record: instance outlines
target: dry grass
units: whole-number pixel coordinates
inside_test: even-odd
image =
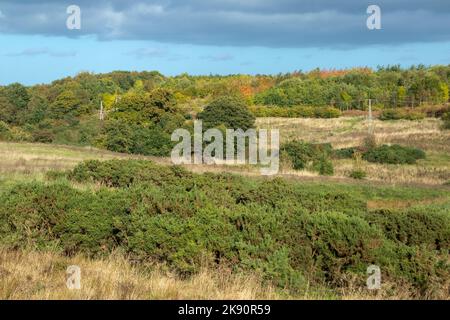
[[[440,185],[450,180],[450,131],[441,131],[441,120],[432,118],[428,118],[420,121],[409,121],[405,120],[391,121],[374,120],[375,135],[378,144],[398,144],[421,148],[427,152],[427,160],[420,160],[417,165],[390,165],[369,163],[363,161],[362,165],[367,174],[367,180],[384,182],[390,184],[417,184]],[[256,121],[259,128],[279,128],[281,136],[281,141],[288,141],[294,139],[298,139],[318,143],[330,142],[336,148],[352,147],[362,145],[363,141],[367,134],[368,128],[368,121],[363,117],[343,117],[334,119],[308,119],[300,118],[296,119],[278,118],[261,118]],[[339,160],[334,162],[335,172],[335,178],[346,178],[354,168],[353,160]],[[307,172],[296,172],[285,167],[281,174],[295,175],[301,177],[313,175]]]
[[[34,143],[22,143],[0,142],[0,173],[5,174],[14,172],[28,174],[41,173],[50,170],[60,170],[71,169],[78,163],[82,161],[95,159],[99,160],[120,159],[145,159],[152,160],[159,163],[168,163],[170,159],[124,154],[112,152],[91,147],[81,147]]]
[[[352,147],[362,143],[368,131],[368,121],[363,117],[342,117],[331,119],[291,118],[261,118],[257,119],[257,126],[260,128],[279,128],[282,141],[297,139],[302,139],[307,141],[320,143],[329,142],[336,148]],[[419,121],[409,121],[405,120],[389,121],[374,120],[374,131],[379,143],[400,143],[423,148],[428,151],[445,152],[450,153],[450,131],[445,131],[441,130],[441,120],[433,118],[427,118]]]
[[[65,257],[53,252],[19,251],[0,248],[0,300],[143,300],[203,300],[207,299],[220,300],[243,300],[314,299],[335,299],[354,300],[377,299],[411,299],[415,297],[415,291],[410,287],[384,281],[380,290],[367,290],[355,276],[345,280],[347,284],[345,288],[335,291],[324,289],[307,290],[294,296],[265,283],[256,275],[231,274],[230,270],[205,268],[196,275],[183,279],[172,273],[165,271],[163,267],[156,265],[132,265],[122,254],[115,252],[106,258],[94,260],[80,255],[73,257]],[[66,269],[72,265],[80,266],[81,272],[81,288],[71,290],[66,287],[67,278]],[[448,294],[441,299],[448,299]]]
[[[0,299],[100,299],[104,300],[115,299],[221,299],[278,299],[282,296],[276,292],[272,286],[262,285],[257,276],[234,275],[224,270],[209,271],[205,269],[198,274],[188,279],[182,279],[170,273],[161,271],[161,268],[132,266],[121,254],[113,253],[107,258],[100,260],[94,260],[79,256],[68,258],[49,252],[8,251],[0,248]],[[71,265],[78,265],[81,269],[81,290],[69,290],[66,285],[66,268]]]
[[[423,184],[435,186],[441,185],[450,180],[450,131],[440,130],[441,120],[428,118],[420,121],[384,121],[374,120],[377,143],[397,143],[422,148],[427,152],[427,159],[419,161],[417,165],[389,165],[368,163],[363,161],[362,165],[367,174],[367,180],[377,182],[391,184]],[[81,161],[91,159],[107,160],[115,158],[130,159],[149,159],[161,164],[170,164],[170,158],[162,158],[126,155],[93,148],[64,146],[43,144],[15,143],[0,142],[0,177],[16,180],[29,176],[41,179],[45,171],[69,169]],[[329,142],[336,148],[350,147],[361,145],[366,136],[368,123],[364,117],[343,117],[335,119],[273,118],[257,118],[257,126],[261,128],[280,128],[281,142],[296,139],[320,143]],[[200,165],[187,165],[186,168],[196,173],[211,172],[232,172],[245,175],[260,175],[259,168],[252,166]],[[325,180],[330,181],[336,180],[354,183],[348,176],[354,168],[353,160],[334,160],[335,175]],[[291,170],[288,166],[282,166],[279,175],[293,177],[300,179],[321,179],[315,173]]]

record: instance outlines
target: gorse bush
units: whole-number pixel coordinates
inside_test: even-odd
[[[334,171],[330,158],[332,152],[332,148],[330,144],[313,144],[302,141],[290,141],[290,142],[283,144],[280,148],[281,153],[288,157],[288,158],[292,164],[293,169],[297,170],[308,169],[318,172],[323,175],[332,175]]]
[[[425,245],[432,249],[450,248],[450,215],[439,212],[432,212],[421,209],[409,209],[404,211],[396,210],[376,210],[367,215],[367,220],[381,228],[388,239],[400,242],[408,246]]]
[[[370,162],[392,164],[414,164],[417,160],[421,159],[425,159],[426,155],[425,152],[419,149],[415,148],[406,147],[398,145],[382,145],[364,153],[363,158],[364,159]]]
[[[112,160],[105,162],[94,160],[90,160],[77,165],[73,170],[69,172],[68,177],[72,180],[79,182],[92,182],[99,183],[105,186],[112,187],[130,187],[133,183],[146,182],[150,182],[156,185],[162,185],[165,183],[177,184],[175,183],[182,178],[189,178],[193,175],[182,168],[177,166],[165,167],[157,165],[150,161],[142,160],[136,160],[125,162],[121,160]]]
[[[352,159],[355,153],[356,151],[357,153],[357,148],[353,147],[350,147],[348,148],[334,149],[332,154],[333,158],[340,159]]]
[[[389,109],[383,110],[380,116],[380,120],[398,120],[402,119],[407,120],[420,120],[425,118],[426,114],[425,113],[420,111],[416,111],[413,109],[402,109],[398,108],[400,109]]]
[[[365,171],[361,170],[352,170],[349,175],[350,178],[357,179],[359,180],[364,179],[367,175],[367,173]]]
[[[136,261],[147,260],[164,262],[175,271],[187,275],[197,272],[205,264],[223,266],[235,271],[244,270],[257,272],[273,283],[292,291],[305,290],[309,285],[340,287],[349,275],[357,276],[364,286],[367,266],[373,263],[382,266],[384,279],[402,284],[406,281],[429,297],[433,288],[442,287],[449,275],[447,260],[449,232],[449,212],[436,209],[431,215],[428,207],[392,212],[378,211],[368,212],[365,193],[337,185],[302,184],[281,179],[253,179],[227,174],[194,174],[177,167],[159,166],[151,162],[136,160],[113,160],[104,162],[88,161],[80,164],[66,174],[71,181],[99,184],[101,188],[78,190],[60,176],[56,182],[48,183],[35,182],[16,185],[0,194],[0,244],[13,247],[55,248],[69,255],[81,252],[94,256],[104,255],[118,247]]]
[[[341,115],[341,111],[340,110],[333,107],[327,107],[323,108],[316,108],[314,111],[315,117],[318,118],[337,118]]]

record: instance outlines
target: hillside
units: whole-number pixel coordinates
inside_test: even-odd
[[[0,294],[5,298],[240,298],[340,298],[439,298],[448,299],[448,268],[446,264],[449,234],[450,191],[445,187],[386,187],[338,180],[306,181],[302,179],[265,179],[224,174],[217,167],[214,174],[193,174],[173,167],[164,160],[145,158],[130,161],[131,156],[86,148],[25,144],[3,143],[1,160],[0,205],[2,260],[0,267],[5,276],[0,281]],[[75,293],[63,290],[56,296],[50,290],[53,285],[63,289],[64,283],[52,283],[70,262],[82,266],[87,278],[82,291]],[[373,292],[365,289],[365,266],[372,263],[383,265],[384,290]],[[21,270],[29,275],[33,281],[25,283],[11,270]],[[97,159],[107,162],[82,162]],[[98,280],[108,278],[107,284]]]
[[[17,84],[0,87],[0,297],[7,299],[110,299],[367,299],[449,299],[450,181],[450,115],[448,91],[450,68],[443,66],[405,68],[396,67],[331,71],[297,72],[281,75],[188,76],[166,77],[156,72],[114,72],[106,74],[83,73],[48,84],[28,87]],[[245,164],[186,164],[175,166],[170,156],[175,144],[171,135],[178,129],[190,135],[195,132],[198,119],[202,121],[201,135],[209,130],[222,134],[229,129],[243,129],[258,133],[274,129],[279,130],[280,140],[270,151],[279,150],[279,170],[272,176],[261,176],[261,163],[249,164],[250,153],[243,153]],[[81,266],[84,276],[83,288],[76,292],[65,290],[64,273],[70,264]],[[380,267],[382,277],[382,287],[371,291],[366,283],[370,266]],[[247,147],[251,142],[250,137],[241,144]],[[230,141],[219,141],[217,146],[222,147]],[[193,154],[189,140],[187,155]],[[375,118],[369,120],[368,106]]]

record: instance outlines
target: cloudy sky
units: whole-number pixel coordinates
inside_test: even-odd
[[[0,0],[0,85],[18,81],[27,84],[47,82],[82,71],[107,72],[114,70],[157,70],[169,76],[186,72],[194,74],[274,73],[321,68],[340,68],[394,64],[406,66],[417,64],[450,64],[450,0],[216,0],[142,0],[130,1],[108,0],[20,0]],[[69,30],[66,25],[68,5],[78,5],[81,10],[81,30]],[[381,9],[381,30],[369,30],[365,23],[370,14],[366,13],[368,5],[378,5]]]

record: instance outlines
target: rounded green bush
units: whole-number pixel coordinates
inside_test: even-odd
[[[217,127],[223,125],[228,129],[239,129],[246,130],[254,127],[255,119],[254,115],[249,111],[244,101],[236,97],[222,97],[215,100],[205,107],[204,111],[198,114],[199,119],[203,120],[203,126],[205,129]]]
[[[365,171],[361,170],[354,170],[350,172],[349,177],[351,178],[360,180],[366,178],[367,174]]]
[[[376,147],[370,150],[363,154],[363,159],[364,159],[370,162],[390,164],[414,164],[417,160],[426,158],[425,152],[419,149],[415,148],[406,147],[398,145],[381,145],[383,146]]]

